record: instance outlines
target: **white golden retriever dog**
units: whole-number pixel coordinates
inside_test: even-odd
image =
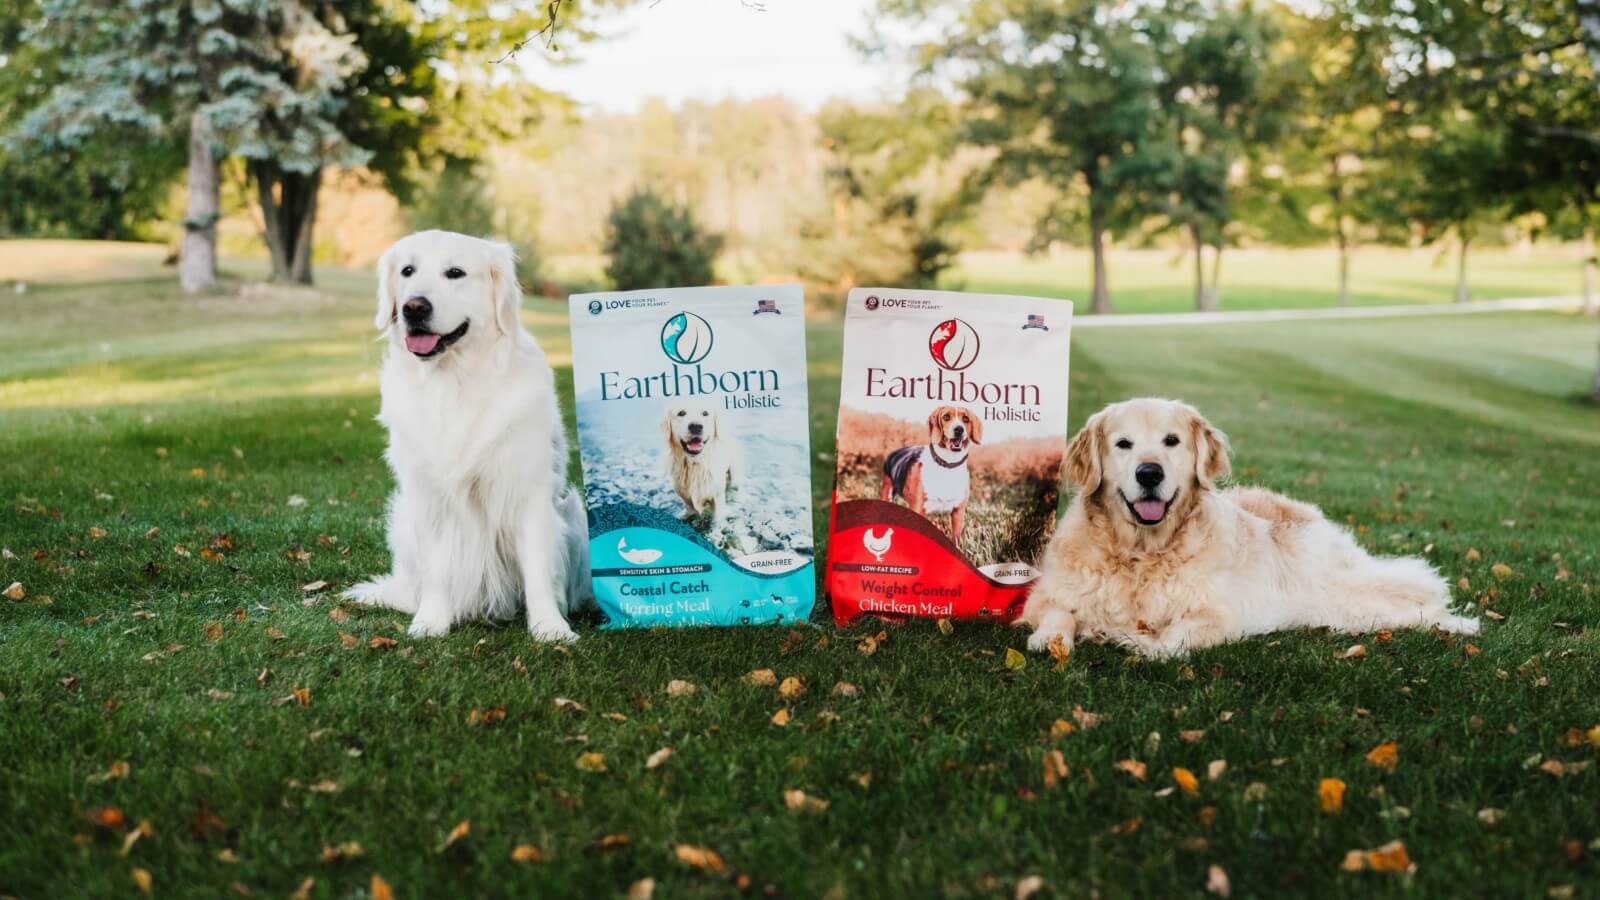
[[[528,630],[538,640],[574,641],[566,615],[587,596],[586,521],[579,496],[566,485],[567,443],[550,364],[519,318],[521,297],[510,247],[450,232],[425,231],[401,239],[379,260],[377,326],[389,341],[381,372],[381,421],[389,431],[387,458],[398,483],[388,507],[388,540],[393,559],[393,573],[353,587],[347,597],[413,614],[409,632],[414,636],[444,635],[454,623],[473,618],[504,619],[525,605]]]
[[[717,412],[711,406],[674,404],[666,410],[662,425],[669,454],[669,473],[674,489],[686,505],[685,519],[695,519],[709,510],[713,529],[723,525],[729,504],[728,492],[734,480],[738,457],[737,448],[731,435],[724,435]]]
[[[1078,637],[1113,643],[1150,656],[1166,657],[1236,639],[1292,628],[1327,627],[1343,631],[1432,626],[1454,633],[1476,634],[1479,621],[1449,613],[1450,591],[1438,574],[1420,558],[1373,558],[1343,528],[1327,521],[1316,507],[1258,488],[1217,489],[1216,482],[1230,471],[1228,440],[1191,406],[1168,400],[1138,399],[1112,405],[1093,416],[1068,447],[1067,472],[1079,489],[1051,541],[1019,623],[1033,627],[1029,649],[1070,648]]]

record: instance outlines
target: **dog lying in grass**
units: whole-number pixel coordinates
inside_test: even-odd
[[[1328,521],[1316,507],[1255,487],[1217,488],[1217,481],[1231,471],[1227,438],[1189,405],[1169,400],[1138,399],[1112,405],[1093,416],[1068,447],[1067,474],[1079,489],[1052,538],[1019,622],[1034,628],[1028,643],[1030,650],[1067,649],[1081,638],[1117,644],[1147,656],[1164,657],[1283,629],[1321,626],[1354,633],[1379,628],[1435,627],[1453,633],[1476,634],[1479,621],[1450,613],[1450,590],[1433,568],[1420,558],[1375,558],[1359,546],[1347,530]]]
[[[472,618],[507,618],[524,606],[529,632],[539,640],[574,641],[566,614],[588,593],[586,522],[580,498],[566,485],[567,443],[550,364],[519,318],[521,297],[510,247],[450,232],[426,231],[403,238],[380,258],[376,326],[389,341],[380,377],[382,404],[379,418],[389,431],[387,458],[398,482],[388,508],[388,540],[393,559],[393,574],[354,586],[347,597],[413,614],[412,636],[443,635],[457,622]]]

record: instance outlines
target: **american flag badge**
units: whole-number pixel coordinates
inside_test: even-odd
[[[777,306],[776,300],[768,299],[758,299],[753,315],[759,315],[764,313],[781,314]]]
[[[1049,330],[1045,323],[1043,315],[1028,314],[1026,318],[1026,323],[1022,326],[1022,330],[1035,329],[1047,331]]]

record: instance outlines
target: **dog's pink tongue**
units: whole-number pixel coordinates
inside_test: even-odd
[[[404,338],[407,350],[415,354],[428,354],[434,350],[441,339],[440,335],[432,333],[424,334],[409,334]]]
[[[1134,502],[1134,508],[1137,514],[1145,521],[1156,521],[1163,517],[1167,506],[1166,502],[1158,499],[1146,499]]]

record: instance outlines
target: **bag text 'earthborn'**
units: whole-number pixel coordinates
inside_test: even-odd
[[[1066,438],[1070,303],[1062,300],[879,288],[852,289],[847,303],[826,587],[836,621],[845,625],[860,616],[1014,619],[1037,572],[1035,566],[1053,529]]]
[[[575,403],[587,505],[593,589],[608,627],[785,623],[808,619],[815,599],[804,324],[801,289],[795,285],[691,288],[574,295],[570,300]]]

